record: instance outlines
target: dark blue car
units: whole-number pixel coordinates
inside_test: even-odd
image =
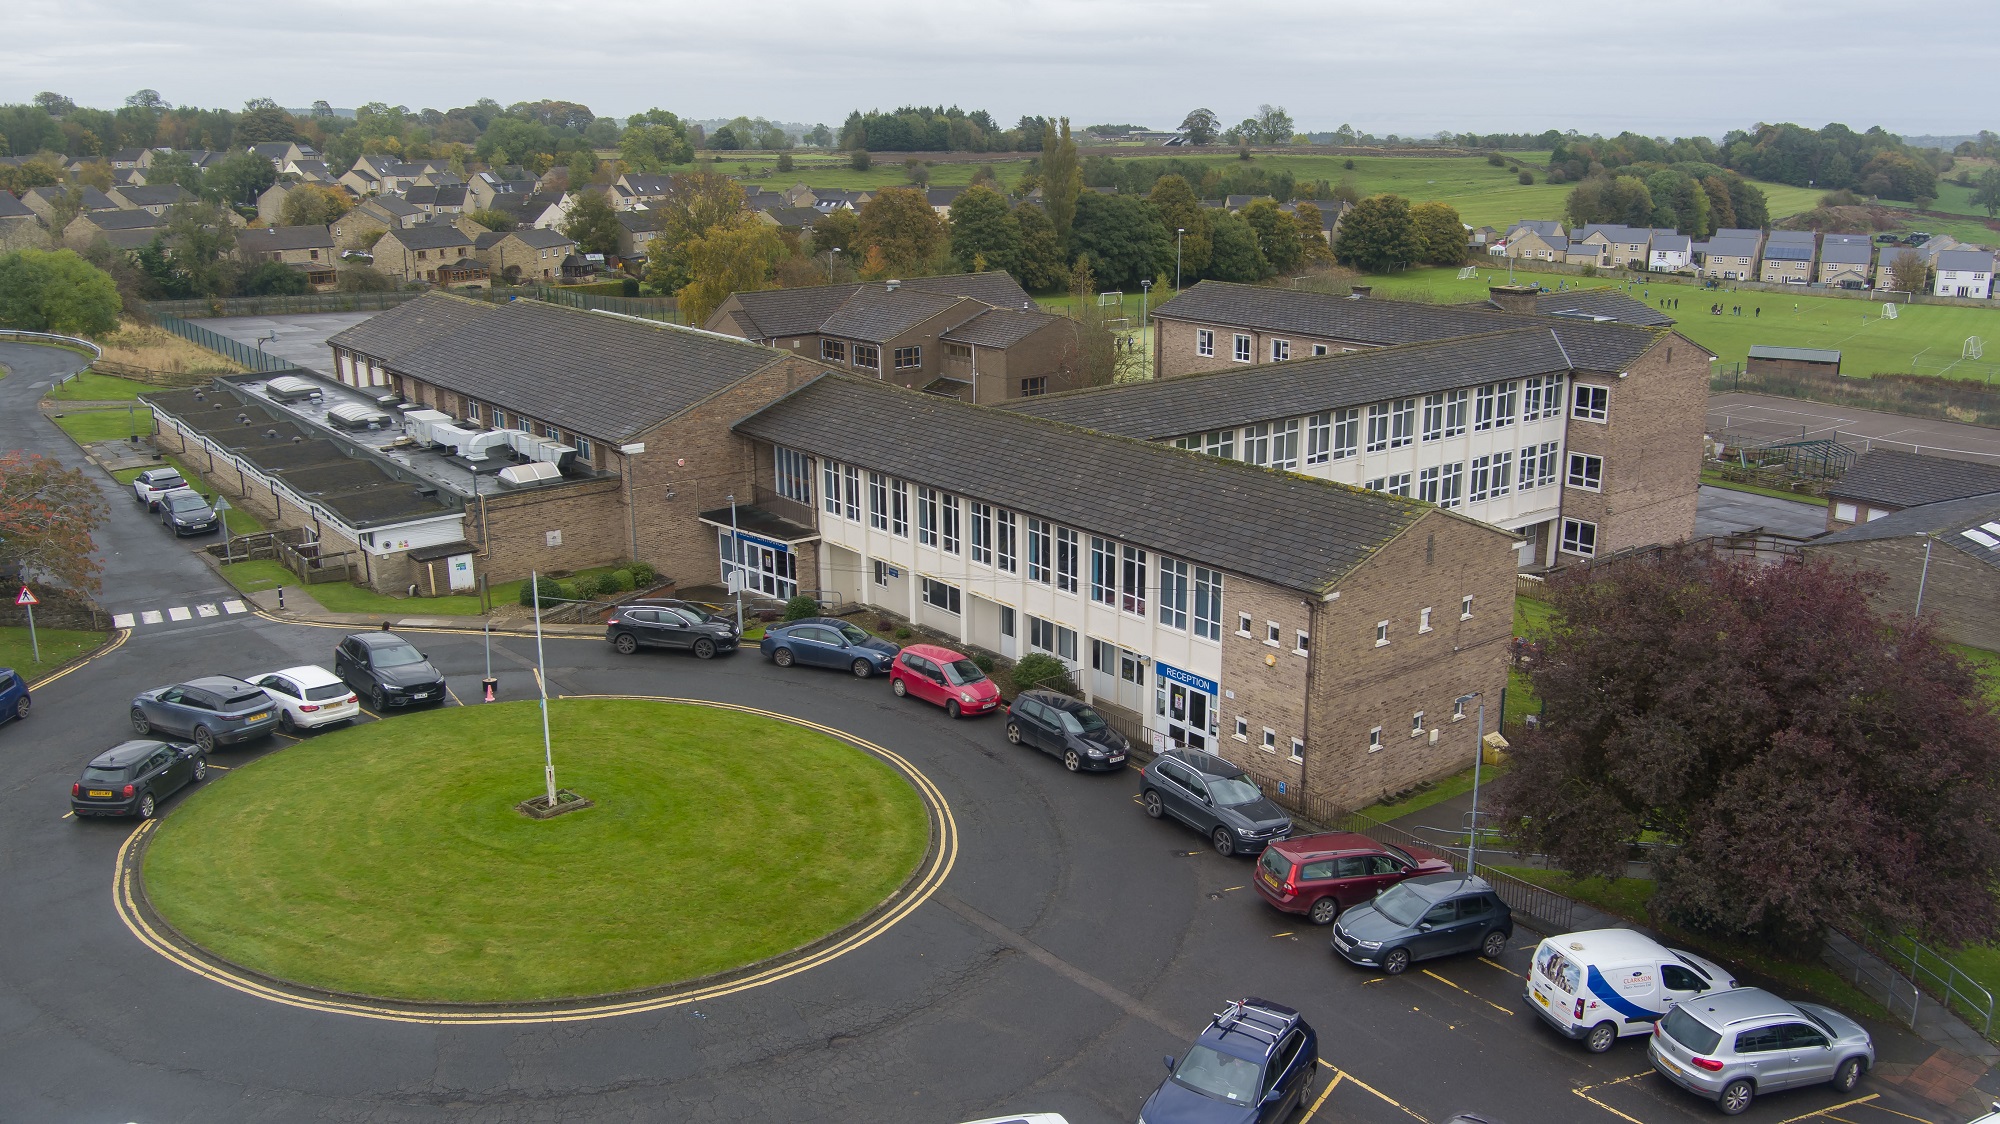
[[[15,719],[26,718],[30,712],[31,704],[29,690],[24,678],[12,669],[0,667],[0,723]]]
[[[873,636],[852,623],[835,618],[815,617],[769,626],[759,650],[781,668],[796,665],[839,668],[849,671],[859,679],[887,673],[891,662],[900,649],[894,644]]]
[[[1318,1065],[1316,1033],[1293,1008],[1252,996],[1235,1002],[1219,1013],[1180,1059],[1165,1058],[1170,1077],[1148,1098],[1139,1115],[1139,1124],[1276,1124],[1287,1119],[1305,1101]]]

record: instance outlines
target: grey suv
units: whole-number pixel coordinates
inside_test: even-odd
[[[276,706],[262,688],[228,676],[211,676],[141,692],[133,698],[129,717],[133,728],[142,737],[157,731],[190,737],[205,755],[219,745],[234,744],[267,736],[277,730]]]
[[[1146,814],[1156,819],[1170,815],[1208,836],[1214,849],[1224,856],[1260,852],[1269,842],[1287,837],[1293,828],[1289,817],[1263,795],[1243,769],[1215,755],[1188,749],[1171,749],[1157,756],[1143,771],[1140,798]]]
[[[1660,1022],[1650,1040],[1649,1053],[1655,1068],[1670,1080],[1695,1094],[1714,1099],[1722,1114],[1737,1115],[1748,1109],[1756,1096],[1773,1091],[1829,1082],[1841,1093],[1851,1092],[1876,1059],[1869,1033],[1852,1020],[1825,1006],[1790,1002],[1760,988],[1739,988],[1680,1003]]]

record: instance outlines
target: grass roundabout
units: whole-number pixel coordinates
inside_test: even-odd
[[[312,988],[419,1003],[523,1003],[647,990],[725,972],[797,949],[859,920],[904,884],[929,848],[930,816],[912,783],[880,758],[826,734],[773,718],[696,704],[626,699],[554,701],[550,713],[559,782],[597,801],[596,807],[537,822],[513,807],[543,789],[539,716],[534,703],[500,703],[419,713],[315,737],[210,780],[164,818],[145,848],[142,877],[148,902],[185,939],[236,966]]]

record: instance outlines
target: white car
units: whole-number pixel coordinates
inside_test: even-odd
[[[355,719],[361,714],[358,698],[350,688],[330,671],[314,665],[302,665],[277,671],[250,675],[245,679],[265,690],[278,706],[280,726],[287,731],[318,728]]]
[[[157,467],[144,470],[132,482],[135,501],[145,505],[150,511],[156,507],[164,494],[188,486],[178,470],[171,467]]]

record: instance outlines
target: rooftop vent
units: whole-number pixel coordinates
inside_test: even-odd
[[[890,279],[885,282],[885,291],[892,292],[898,290],[901,284],[900,279]]]

